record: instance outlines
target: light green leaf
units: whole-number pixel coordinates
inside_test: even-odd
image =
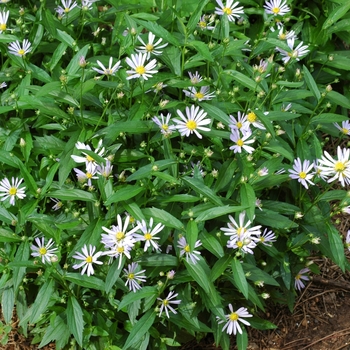
[[[3,316],[6,323],[6,324],[10,324],[12,318],[15,298],[14,291],[13,287],[6,287],[2,292],[2,296],[1,307]]]
[[[243,325],[242,330],[242,334],[238,332],[237,335],[236,342],[238,350],[246,350],[248,345],[248,337],[247,332]]]
[[[103,281],[98,278],[94,276],[81,275],[80,273],[68,273],[63,277],[67,280],[78,285],[83,287],[90,288],[103,291],[104,289],[105,291],[105,285]]]
[[[154,255],[146,256],[144,255],[137,259],[137,262],[143,266],[155,267],[162,266],[166,266],[173,267],[178,265],[178,260],[176,256],[174,256],[167,254],[152,254]]]
[[[328,17],[322,26],[322,30],[325,30],[332,26],[332,25],[340,19],[349,11],[350,7],[350,2],[345,1],[342,6],[340,6],[334,9],[328,16]]]
[[[340,115],[341,114],[329,113],[323,113],[321,114],[316,116],[312,118],[311,122],[314,123],[331,123],[340,122],[350,119],[346,116]]]
[[[211,270],[211,274],[210,278],[211,282],[213,282],[217,280],[222,274],[226,269],[228,265],[232,262],[233,257],[232,256],[227,254],[228,255],[223,256],[218,260],[216,262],[213,266]]]
[[[243,183],[240,188],[240,195],[242,207],[247,207],[246,212],[249,219],[249,220],[253,222],[255,211],[256,196],[253,187],[249,184],[247,183]]]
[[[135,197],[146,190],[146,188],[138,186],[139,185],[126,185],[120,189],[110,196],[104,204],[106,206],[123,201],[134,198]]]
[[[350,109],[350,100],[345,96],[335,91],[331,91],[327,93],[326,98],[337,105],[339,105],[345,108]]]
[[[203,58],[204,59],[210,62],[213,62],[213,59],[208,47],[204,42],[198,41],[191,41],[187,44],[190,46],[193,46]]]
[[[47,194],[46,196],[62,200],[68,200],[73,201],[75,200],[80,201],[91,202],[95,202],[96,200],[95,196],[92,193],[77,189],[67,189],[65,190],[55,190]]]
[[[205,197],[207,198],[215,204],[219,206],[223,206],[223,204],[220,198],[214,193],[212,189],[204,185],[203,181],[200,180],[195,178],[187,177],[189,176],[184,176],[182,179],[185,183],[189,185],[194,191],[201,194]]]
[[[215,119],[221,122],[225,125],[227,125],[230,123],[230,119],[228,115],[226,114],[220,109],[210,104],[206,103],[202,103],[201,106],[204,110],[206,112],[207,112],[210,117]]]
[[[209,286],[211,282],[209,281],[209,277],[206,272],[198,261],[196,264],[194,264],[185,260],[184,259],[184,263],[186,267],[187,272],[190,274],[193,279],[193,280],[197,282],[199,286],[201,286],[205,292],[205,293],[209,294]],[[203,258],[200,257],[201,261]]]
[[[224,256],[224,251],[221,244],[220,243],[216,237],[204,230],[200,233],[200,238],[202,242],[203,247],[206,249],[218,258],[220,258]]]
[[[68,326],[70,330],[78,344],[82,347],[83,341],[83,332],[84,328],[83,317],[83,313],[81,308],[78,302],[75,297],[71,296],[68,300],[67,307],[67,320]]]
[[[172,165],[178,163],[174,160],[170,159],[163,159],[165,160],[160,160],[142,167],[135,172],[127,178],[127,181],[132,181],[150,177],[150,175],[151,177],[153,172],[158,172],[167,169]]]
[[[48,304],[52,295],[53,295],[54,283],[54,279],[49,279],[42,285],[36,298],[34,302],[28,311],[31,312],[29,323],[34,324],[40,320],[41,316],[46,310]]]
[[[106,293],[109,293],[112,289],[119,277],[123,267],[125,263],[125,258],[123,258],[119,268],[118,266],[119,264],[119,259],[116,259],[110,267],[109,266],[107,277],[106,276],[105,289]]]
[[[304,64],[303,67],[303,71],[305,80],[308,87],[313,94],[317,99],[319,101],[321,97],[321,95],[316,83],[313,77],[310,72]]]
[[[211,219],[236,212],[240,212],[247,209],[249,207],[247,206],[233,206],[225,205],[227,206],[218,207],[214,207],[206,210],[200,213],[196,219],[196,222],[205,221],[211,220]]]
[[[20,236],[17,235],[13,232],[9,230],[2,228],[0,228],[0,241],[1,243],[8,242],[19,242],[22,240]],[[1,220],[1,215],[0,218]]]
[[[131,291],[123,297],[118,307],[118,310],[122,310],[123,308],[136,301],[145,298],[154,297],[155,300],[157,298],[158,292],[157,288],[152,286],[146,286],[134,292]]]
[[[148,218],[152,217],[163,224],[167,227],[170,227],[175,228],[179,230],[184,230],[184,226],[182,222],[172,215],[166,211],[164,210],[153,207],[151,208],[147,208],[142,210],[143,214]]]
[[[70,336],[70,331],[68,327],[65,323],[60,316],[56,316],[54,321],[52,325],[51,322],[48,327],[46,329],[42,339],[39,345],[39,348],[43,347],[53,341],[56,341],[56,346],[57,344],[58,346],[57,341],[63,342],[64,344],[64,339],[67,343]]]
[[[196,241],[197,243],[198,233],[198,227],[196,221],[195,221],[192,219],[190,219],[187,225],[186,230],[186,239],[191,251],[193,251],[195,246]]]
[[[246,75],[248,74],[244,74],[238,71],[232,70],[225,70],[223,73],[233,77],[233,79],[241,84],[245,87],[252,91],[256,91],[258,92],[262,91],[262,88],[259,86],[260,85]]]
[[[132,329],[124,345],[123,350],[134,349],[135,349],[134,345],[138,343],[150,328],[153,324],[154,321],[156,317],[156,312],[152,309],[146,312],[140,319]]]
[[[197,25],[199,22],[203,9],[209,1],[210,0],[201,0],[203,1],[199,1],[198,4],[197,8],[193,12],[187,24],[187,31],[188,33],[192,33],[195,29]]]
[[[247,300],[248,298],[248,284],[242,265],[238,259],[234,258],[231,264],[233,275],[234,280],[236,284],[236,286],[242,293],[245,297]]]

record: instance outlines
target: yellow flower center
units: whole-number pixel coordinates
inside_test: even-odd
[[[278,14],[280,12],[280,8],[276,7],[275,6],[272,10],[272,11],[274,14]]]
[[[283,33],[278,36],[280,40],[285,40],[286,38],[286,34]]]
[[[196,129],[197,125],[197,123],[193,120],[189,120],[186,124],[186,125],[188,129],[192,130]]]
[[[264,237],[260,237],[260,241],[263,242],[265,242],[265,238]]]
[[[305,172],[300,172],[299,175],[300,178],[305,179],[307,175]]]
[[[237,141],[237,145],[241,147],[245,144],[244,143],[242,139],[240,139]]]
[[[116,237],[118,241],[124,238],[125,236],[124,232],[120,231],[116,233]]]
[[[242,128],[243,124],[241,122],[237,122],[236,126],[238,129]]]
[[[257,117],[255,113],[254,112],[250,112],[249,114],[248,112],[247,119],[250,123],[254,123],[257,119]]]
[[[44,247],[40,248],[39,251],[40,255],[45,255],[47,253],[47,249]]]
[[[167,131],[169,127],[167,124],[163,124],[162,127],[163,130]]]
[[[134,275],[135,277],[134,273],[129,273],[127,277],[129,278],[127,279],[134,279]]]
[[[21,48],[18,52],[18,53],[20,56],[24,56],[25,55],[25,51],[22,49]]]
[[[199,100],[204,98],[204,94],[200,92],[198,92],[194,94],[195,98],[197,98]]]
[[[120,254],[124,252],[124,247],[117,247],[117,249],[116,249],[119,254],[120,252]]]
[[[131,216],[130,217],[129,221],[132,225],[135,221],[135,218]]]
[[[247,231],[245,228],[241,227],[240,226],[237,230],[237,235],[239,236],[243,233]]]
[[[184,247],[184,251],[187,253],[191,252],[190,251],[190,247],[191,246],[187,245]]]
[[[86,263],[92,263],[93,261],[93,260],[92,256],[88,256],[87,258],[86,256]]]
[[[224,7],[223,10],[224,13],[228,15],[231,15],[232,13],[232,9],[227,7]]]
[[[86,172],[86,176],[89,180],[90,179],[94,176],[92,174],[88,172],[87,174]]]
[[[201,21],[200,20],[199,25],[201,28],[206,28],[207,24],[205,23],[207,22]]]
[[[230,314],[229,319],[232,321],[237,321],[239,317],[240,316],[236,313],[234,312]]]
[[[145,47],[146,51],[151,52],[153,51],[154,47],[152,44],[148,43]]]
[[[10,188],[8,193],[10,194],[8,195],[15,196],[17,193],[17,188],[16,187],[12,187]]]
[[[94,162],[95,161],[91,156],[87,155],[86,156],[86,160],[89,162]]]
[[[147,232],[144,236],[145,240],[151,240],[152,239],[152,235],[151,234]]]
[[[293,52],[288,53],[288,56],[292,58],[298,58],[298,51],[296,50],[291,51]]]
[[[339,172],[343,172],[345,169],[345,164],[342,162],[339,161],[335,163],[334,167],[335,171]]]
[[[349,134],[350,131],[347,129],[346,128],[342,128],[342,132],[345,134]]]
[[[1,31],[5,31],[7,27],[6,24],[7,23],[4,23],[0,24],[0,29]]]
[[[296,275],[295,278],[296,280],[300,280],[301,276],[300,274]]]
[[[163,305],[166,306],[169,304],[169,301],[165,299],[165,300],[162,301]]]
[[[68,13],[70,10],[70,8],[66,7],[64,10],[65,13]]]
[[[141,75],[145,74],[146,70],[144,66],[140,66],[136,67],[135,71],[136,73]]]
[[[114,72],[110,69],[105,69],[104,72],[105,75],[112,75],[113,73]]]
[[[242,248],[243,244],[243,242],[239,241],[237,243],[238,248]]]

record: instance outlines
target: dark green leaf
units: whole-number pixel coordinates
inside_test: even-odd
[[[77,301],[75,297],[71,296],[68,300],[67,307],[67,320],[68,326],[70,330],[78,344],[82,347],[83,339],[83,332],[84,328],[83,317],[83,313],[78,301]]]

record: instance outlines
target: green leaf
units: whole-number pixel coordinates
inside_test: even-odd
[[[7,287],[2,291],[2,295],[1,306],[3,316],[6,323],[6,324],[10,324],[12,318],[14,306],[15,298],[14,291],[13,287]]]
[[[125,262],[125,258],[123,258],[119,268],[118,266],[119,264],[119,259],[116,259],[110,267],[109,266],[108,273],[106,279],[104,291],[105,289],[106,293],[109,293],[112,289],[119,277]]]
[[[345,96],[335,91],[331,91],[327,93],[326,98],[337,105],[339,105],[345,108],[350,109],[350,100]]]
[[[53,295],[54,285],[54,279],[49,279],[42,285],[36,298],[34,302],[28,311],[32,312],[31,313],[29,321],[32,325],[39,321],[42,315],[46,310],[51,297]]]
[[[118,306],[118,310],[122,310],[123,308],[136,301],[145,298],[154,297],[155,300],[157,298],[158,292],[157,288],[152,286],[146,286],[134,292],[130,292],[123,297],[119,305]]]
[[[257,211],[255,221],[260,224],[266,226],[277,229],[278,228],[288,230],[291,228],[295,228],[298,227],[298,224],[292,221],[286,217],[273,211],[264,208],[263,211]]]
[[[210,62],[213,62],[213,59],[208,47],[204,42],[198,41],[191,41],[187,44],[190,46],[193,46],[204,59]]]
[[[161,202],[163,203],[174,202],[189,203],[198,202],[200,199],[200,197],[195,196],[187,194],[176,194],[178,195],[174,195],[167,197],[161,198]]]
[[[153,207],[151,208],[147,208],[142,210],[143,214],[148,218],[152,217],[163,224],[167,227],[175,228],[179,230],[184,230],[184,226],[182,222],[172,215],[166,211],[164,210]]]
[[[246,212],[248,217],[251,222],[254,218],[255,210],[256,196],[253,187],[249,184],[244,182],[240,188],[240,195],[242,207],[247,207]]]
[[[214,106],[207,103],[202,103],[201,106],[204,110],[206,112],[207,112],[210,117],[215,119],[221,122],[225,125],[227,125],[230,123],[230,119],[228,115],[226,114],[220,109]]]
[[[57,39],[61,42],[65,43],[66,44],[72,48],[74,48],[75,42],[75,41],[69,34],[65,32],[60,30],[61,29],[57,29]]]
[[[188,33],[192,33],[195,29],[200,20],[203,9],[209,1],[210,0],[203,0],[199,2],[197,8],[193,12],[187,24],[187,31]]]
[[[243,326],[242,330],[242,334],[238,332],[237,334],[236,341],[237,346],[238,350],[246,350],[248,345],[248,337],[247,332]]]
[[[218,258],[220,258],[224,256],[224,251],[221,244],[216,237],[204,230],[200,233],[200,238],[202,242],[204,248],[206,249]]]
[[[210,277],[203,268],[200,263],[200,262],[195,263],[197,264],[188,263],[185,259],[184,262],[187,272],[190,274],[193,279],[193,280],[197,282],[199,286],[201,286],[205,292],[205,293],[209,294],[209,283],[210,285],[209,277]],[[201,261],[203,258],[200,257]]]
[[[153,309],[147,311],[133,327],[124,345],[123,350],[134,349],[135,349],[135,346],[142,338],[150,328],[153,324],[156,317],[156,314]]]
[[[55,190],[47,194],[46,196],[62,200],[67,200],[72,201],[76,200],[79,201],[91,202],[95,202],[96,200],[95,196],[92,193],[77,189],[67,189],[65,190]]]
[[[312,118],[311,122],[314,123],[331,123],[340,122],[350,119],[346,116],[340,115],[341,114],[329,113],[323,113],[321,114],[316,116]]]
[[[137,185],[126,185],[120,189],[110,196],[104,204],[106,206],[123,201],[134,198],[135,197],[139,194],[145,191],[146,189],[145,187],[141,187]]]
[[[343,242],[341,236],[336,228],[332,225],[331,226],[328,222],[326,223],[327,229],[327,233],[329,241],[330,249],[332,253],[334,262],[343,270],[341,271],[345,271],[345,260],[344,247]]]
[[[317,99],[319,101],[321,97],[321,95],[316,83],[314,79],[309,71],[305,65],[303,65],[303,71],[305,80],[308,87],[313,94]]]
[[[226,269],[228,265],[232,262],[233,257],[232,256],[227,254],[228,255],[223,256],[218,260],[216,262],[213,266],[211,270],[211,274],[210,278],[211,282],[213,282],[217,280],[222,274]]]
[[[153,172],[157,172],[162,171],[169,168],[172,165],[178,163],[174,160],[170,159],[163,159],[165,160],[160,160],[150,164],[148,164],[142,167],[135,172],[127,178],[127,181],[132,181],[150,177],[150,175],[151,177]]]
[[[105,286],[104,282],[100,279],[94,276],[81,275],[80,273],[65,273],[67,274],[63,277],[67,280],[78,285],[83,287],[90,288],[103,291],[105,290]]]
[[[195,221],[192,219],[190,219],[187,225],[186,230],[186,239],[191,251],[193,251],[195,246],[196,241],[197,243],[198,233],[198,227],[196,221]]]
[[[349,11],[350,7],[350,3],[346,1],[344,4],[334,9],[328,16],[328,17],[322,26],[322,30],[325,30],[332,26],[332,25],[340,19]]]
[[[182,179],[185,183],[189,185],[194,191],[201,194],[205,197],[207,198],[215,204],[219,206],[223,206],[223,204],[220,198],[214,193],[212,189],[204,185],[203,181],[200,180],[195,178],[187,177],[189,176],[184,176]]]
[[[244,273],[242,265],[238,259],[234,258],[231,264],[233,275],[234,280],[236,284],[236,286],[242,293],[245,297],[247,300],[248,298],[248,283]]]
[[[58,349],[58,345],[57,342],[59,341],[64,343],[66,340],[66,344],[67,343],[70,336],[70,330],[60,316],[56,316],[54,322],[49,324],[45,331],[42,339],[39,345],[39,348],[43,347],[51,342],[56,341],[56,345]]]
[[[278,95],[274,101],[274,105],[275,104],[287,101],[288,102],[293,101],[306,99],[307,98],[313,96],[312,92],[305,90],[300,89],[298,90],[294,90],[284,91],[278,94]]]
[[[68,65],[66,69],[68,75],[73,75],[77,73],[80,68],[80,62],[79,62],[81,57],[86,57],[88,51],[90,47],[90,44],[87,44],[75,54]]]
[[[81,308],[78,302],[75,297],[71,296],[68,300],[67,307],[67,320],[68,326],[70,330],[78,344],[82,347],[83,341],[83,332],[84,328],[83,317],[83,313]]]
[[[6,243],[13,242],[19,242],[21,241],[21,237],[20,237],[13,232],[9,230],[3,229],[5,228],[0,228],[0,241],[1,243],[8,242]],[[0,217],[1,219],[1,215]]]
[[[337,200],[342,200],[346,198],[347,196],[347,191],[343,190],[331,190],[331,191],[323,193],[319,196],[319,201],[323,201],[327,202]]]
[[[255,266],[251,264],[245,263],[243,263],[242,266],[244,270],[247,275],[247,279],[251,280],[255,282],[259,281],[263,281],[266,284],[275,286],[279,286],[279,283],[272,277],[267,273]]]
[[[178,260],[176,256],[174,256],[167,254],[152,254],[154,255],[146,256],[141,256],[141,257],[137,259],[137,262],[144,266],[154,267],[165,266],[173,267],[178,265]]]
[[[247,209],[249,207],[247,206],[233,206],[225,205],[227,206],[218,207],[214,207],[206,210],[202,212],[197,216],[196,221],[197,222],[204,221],[208,221],[214,218],[229,214],[236,212],[240,212]],[[255,200],[254,203],[255,205]]]
[[[163,42],[171,43],[173,46],[178,47],[179,43],[177,39],[169,32],[164,28],[158,24],[153,22],[148,22],[135,18],[134,19],[137,23],[145,28],[156,36],[163,39],[165,41]]]
[[[257,83],[252,79],[247,76],[247,74],[244,74],[238,71],[232,70],[225,70],[223,73],[233,77],[233,79],[241,84],[245,87],[252,91],[256,91],[258,92],[262,91],[262,89],[259,85],[258,83]]]

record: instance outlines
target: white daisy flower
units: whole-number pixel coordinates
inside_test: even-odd
[[[9,15],[9,11],[3,11],[1,12],[0,13],[0,34],[1,34],[6,31],[7,27],[7,23]]]
[[[253,249],[257,246],[256,242],[257,238],[249,235],[250,234],[245,233],[240,235],[235,236],[227,242],[227,246],[228,248],[237,249],[244,253],[254,254]]]
[[[206,29],[209,30],[214,30],[215,28],[215,26],[210,26],[210,24],[214,22],[214,16],[202,15],[199,21],[198,26],[202,31]]]
[[[162,231],[165,226],[160,223],[159,223],[153,228],[152,229],[153,223],[153,218],[150,218],[150,221],[148,226],[146,222],[147,221],[143,220],[141,222],[137,221],[137,224],[139,228],[142,232],[144,234],[134,234],[135,241],[145,241],[144,250],[145,252],[151,245],[152,247],[152,251],[153,249],[161,251],[159,250],[161,250],[158,243],[155,241],[160,239],[160,237],[154,237],[161,231]]]
[[[126,73],[130,75],[127,78],[127,80],[135,78],[139,78],[141,77],[147,80],[147,79],[153,77],[151,76],[159,71],[153,69],[156,68],[157,62],[155,59],[151,60],[150,62],[145,65],[146,59],[147,59],[147,55],[145,52],[144,54],[140,53],[135,55],[131,53],[131,60],[128,56],[126,59],[126,63],[132,68],[131,70],[127,70]]]
[[[229,126],[231,129],[246,130],[246,131],[250,130],[250,124],[247,119],[247,116],[239,111],[238,110],[237,116],[237,120],[234,116],[230,115],[230,122]]]
[[[142,288],[139,283],[142,282],[146,282],[146,276],[142,275],[146,270],[144,270],[136,272],[138,268],[138,264],[134,262],[131,262],[133,263],[129,264],[127,269],[123,269],[124,273],[126,274],[123,276],[127,278],[125,285],[129,287],[129,290],[135,292],[140,289]]]
[[[56,211],[62,208],[63,204],[60,200],[53,198],[49,198],[56,204],[51,208],[55,211]]]
[[[247,121],[255,127],[262,130],[266,130],[265,126],[259,120],[256,114],[252,111],[250,111],[247,115]],[[268,114],[268,112],[263,113],[266,114]]]
[[[6,82],[2,82],[0,85],[0,88],[4,88],[8,86],[7,85]]]
[[[235,18],[233,17],[240,18],[243,13],[244,15],[243,7],[236,7],[240,4],[239,3],[238,1],[234,3],[234,0],[227,0],[225,6],[221,0],[216,0],[218,7],[214,8],[216,9],[215,13],[222,16],[222,15],[226,14],[230,22],[234,22]]]
[[[77,178],[80,183],[83,183],[88,182],[84,185],[90,186],[88,187],[92,186],[92,179],[98,179],[98,176],[95,176],[97,172],[97,168],[94,164],[94,166],[90,167],[90,169],[85,172],[84,172],[77,168],[74,168]]]
[[[99,0],[82,0],[82,7],[81,7],[83,11],[87,11],[92,9],[92,4],[97,1]]]
[[[49,263],[51,262],[51,258],[56,257],[55,251],[56,253],[57,249],[58,248],[51,248],[54,244],[54,242],[51,238],[45,246],[45,238],[43,237],[41,238],[41,242],[38,237],[34,239],[37,245],[36,247],[33,243],[31,246],[31,250],[34,252],[30,254],[35,257],[40,257],[42,261],[43,264],[45,264],[45,261]]]
[[[282,26],[279,31],[278,38],[281,40],[288,40],[292,39],[296,40],[297,38],[297,37],[294,30],[287,32],[284,31],[284,27]]]
[[[189,97],[196,101],[196,100],[201,101],[206,100],[210,100],[215,97],[215,92],[210,93],[210,89],[209,86],[202,86],[199,91],[194,87],[188,87],[188,90],[183,90],[183,91],[187,97]]]
[[[287,39],[287,44],[289,47],[291,51],[289,52],[279,48],[275,49],[281,53],[284,64],[288,63],[290,59],[294,59],[298,61],[299,61],[301,57],[306,55],[310,50],[308,50],[308,45],[303,45],[303,41],[299,43],[296,48],[294,48],[294,44],[295,40],[294,37],[288,40]]]
[[[56,12],[61,16],[62,16],[69,13],[72,9],[78,6],[77,2],[72,0],[61,0],[61,2],[62,6],[58,6],[56,9]]]
[[[159,314],[159,318],[164,310],[168,318],[170,317],[169,315],[169,311],[170,311],[175,314],[177,313],[176,310],[169,304],[175,304],[177,305],[181,303],[181,300],[171,300],[179,295],[178,294],[177,292],[176,295],[174,291],[171,291],[165,299],[157,298],[157,300],[161,301],[161,305]]]
[[[112,66],[113,61],[113,57],[110,57],[109,61],[109,65],[107,69],[99,60],[97,60],[97,64],[99,65],[101,69],[94,67],[92,69],[102,75],[107,75],[105,76],[113,75],[121,68],[120,63],[121,65],[121,61],[119,61],[114,65]]]
[[[77,163],[85,163],[86,167],[86,170],[90,172],[97,166],[97,164],[94,158],[86,153],[82,151],[82,154],[86,156],[82,157],[82,156],[71,155],[71,158]],[[75,147],[79,150],[86,150],[91,151],[99,156],[103,156],[105,152],[105,148],[102,145],[102,138],[98,143],[97,148],[93,151],[89,145],[85,145],[85,144],[81,142],[76,142]]]
[[[342,210],[343,213],[350,214],[350,206],[345,206],[347,207],[343,207]]]
[[[122,262],[123,256],[125,256],[129,259],[131,259],[130,250],[131,252],[132,247],[125,241],[121,241],[121,242],[112,247],[111,250],[104,252],[103,255],[107,255],[110,257],[119,258],[118,269],[120,268]]]
[[[324,156],[323,154],[322,159],[318,160],[318,170],[321,177],[332,177],[326,181],[329,183],[338,179],[341,183],[343,187],[347,184],[348,186],[350,183],[350,149],[343,149],[343,151],[339,145],[337,151],[337,160],[333,159],[327,151],[324,151]]]
[[[15,42],[10,43],[10,44],[8,48],[9,49],[9,53],[20,57],[24,57],[25,55],[31,51],[31,43],[26,39],[23,40],[23,45],[21,46],[18,40]]]
[[[169,125],[171,115],[169,112],[166,117],[162,114],[160,114],[160,118],[159,118],[156,116],[155,115],[152,119],[152,121],[158,125],[162,134],[166,136],[170,135],[172,132],[176,130],[176,126],[174,125]]]
[[[143,46],[139,46],[136,50],[138,52],[146,54],[146,58],[149,59],[151,55],[152,54],[157,55],[161,55],[162,53],[163,52],[158,50],[164,48],[169,44],[167,43],[160,45],[163,39],[162,38],[158,39],[154,44],[155,36],[152,32],[149,32],[148,37],[148,41],[147,45],[140,36],[138,36],[138,40],[143,44]]]
[[[113,249],[116,245],[121,244],[133,247],[136,241],[135,240],[133,234],[139,229],[138,224],[128,232],[128,228],[130,221],[130,216],[126,216],[124,226],[121,217],[118,213],[117,218],[117,226],[112,225],[112,229],[109,229],[103,226],[102,225],[102,229],[108,234],[102,234],[102,238],[101,242],[105,245],[105,248]]]
[[[265,12],[268,14],[279,15],[283,16],[289,12],[290,12],[290,8],[288,7],[287,2],[286,0],[272,0],[268,1],[265,1],[265,6],[264,4]]]
[[[185,238],[186,237],[180,237],[178,241],[178,247],[181,248],[180,253],[180,257],[184,255],[186,255],[186,261],[189,262],[189,258],[193,264],[196,264],[198,262],[195,260],[200,260],[198,255],[202,254],[201,253],[200,251],[196,251],[196,250],[191,251],[190,247]],[[194,248],[197,248],[203,244],[199,241],[201,240],[197,240],[195,244]]]
[[[269,170],[268,169],[267,167],[264,167],[262,168],[257,172],[260,177],[262,177],[268,175]]]
[[[350,135],[350,121],[348,120],[344,121],[343,120],[341,127],[338,123],[334,123],[334,126],[345,135]]]
[[[86,244],[85,244],[82,249],[83,254],[79,252],[77,252],[72,256],[73,258],[79,260],[83,260],[80,263],[73,265],[73,269],[78,269],[83,266],[81,273],[82,276],[87,270],[87,276],[93,275],[94,271],[93,264],[103,265],[103,262],[97,260],[102,254],[102,252],[98,252],[95,254],[96,247],[91,245],[90,243],[89,247],[89,251],[88,249]]]
[[[10,198],[10,203],[11,205],[15,205],[15,201],[16,197],[19,199],[24,199],[22,198],[26,197],[25,192],[25,187],[19,188],[20,184],[22,183],[23,179],[20,179],[12,177],[11,182],[11,184],[9,180],[10,179],[4,178],[0,183],[0,193],[1,201],[4,201],[8,198]]]
[[[227,321],[222,330],[223,331],[227,330],[225,331],[230,335],[233,333],[235,336],[238,330],[238,333],[242,334],[242,330],[240,325],[238,321],[239,321],[248,326],[250,326],[250,323],[243,318],[251,317],[254,315],[249,314],[247,308],[243,307],[239,308],[237,311],[233,311],[233,308],[231,304],[228,304],[230,312],[229,314],[225,315],[226,319],[225,321],[221,320],[217,316],[218,324],[224,323],[223,322]]]
[[[228,228],[222,227],[221,229],[224,233],[225,235],[230,236],[230,240],[231,239],[235,238],[235,236],[240,236],[245,234],[249,236],[254,236],[254,235],[258,237],[261,235],[261,225],[256,226],[252,227],[248,227],[253,223],[249,220],[245,223],[245,218],[246,212],[244,211],[239,214],[239,222],[238,224],[230,214],[228,217],[230,221],[227,226],[228,226]]]
[[[289,169],[290,174],[289,176],[293,179],[297,179],[307,190],[308,188],[308,183],[312,185],[314,185],[314,184],[311,180],[313,177],[315,173],[308,173],[313,169],[314,165],[312,162],[311,165],[309,160],[304,160],[302,164],[301,161],[299,157],[298,158],[294,160],[294,162],[293,169]]]
[[[349,229],[347,233],[345,246],[350,252],[350,231]]]
[[[270,244],[276,241],[276,237],[273,231],[272,230],[268,231],[268,230],[266,227],[264,231],[262,234],[259,238],[259,242],[266,246],[270,246],[273,244]]]
[[[96,167],[97,173],[98,175],[102,176],[107,179],[108,178],[111,176],[113,170],[113,166],[109,160],[107,158],[106,160],[106,165],[102,164],[97,165],[97,169]]]
[[[180,110],[177,110],[177,113],[182,120],[173,119],[177,123],[176,127],[182,136],[188,136],[193,133],[195,133],[197,137],[201,139],[202,135],[196,129],[203,131],[209,131],[211,129],[203,126],[211,123],[211,119],[204,119],[207,115],[207,113],[199,109],[199,106],[195,107],[193,104],[191,107],[192,108],[186,107],[186,118]]]
[[[309,281],[309,277],[306,275],[304,275],[310,271],[310,269],[308,268],[302,268],[295,277],[295,289],[298,289],[299,291],[305,287],[305,285],[302,280],[307,281]]]
[[[193,74],[190,72],[188,72],[190,79],[191,83],[195,85],[196,84],[197,84],[203,80],[202,76],[197,72],[199,71],[197,71]]]
[[[233,152],[236,153],[241,153],[243,148],[247,153],[251,154],[254,150],[254,148],[250,146],[247,145],[255,142],[254,138],[250,140],[248,139],[250,138],[252,134],[250,130],[242,130],[242,137],[240,134],[240,130],[238,129],[231,129],[231,133],[230,138],[235,144],[228,149],[235,151]]]

